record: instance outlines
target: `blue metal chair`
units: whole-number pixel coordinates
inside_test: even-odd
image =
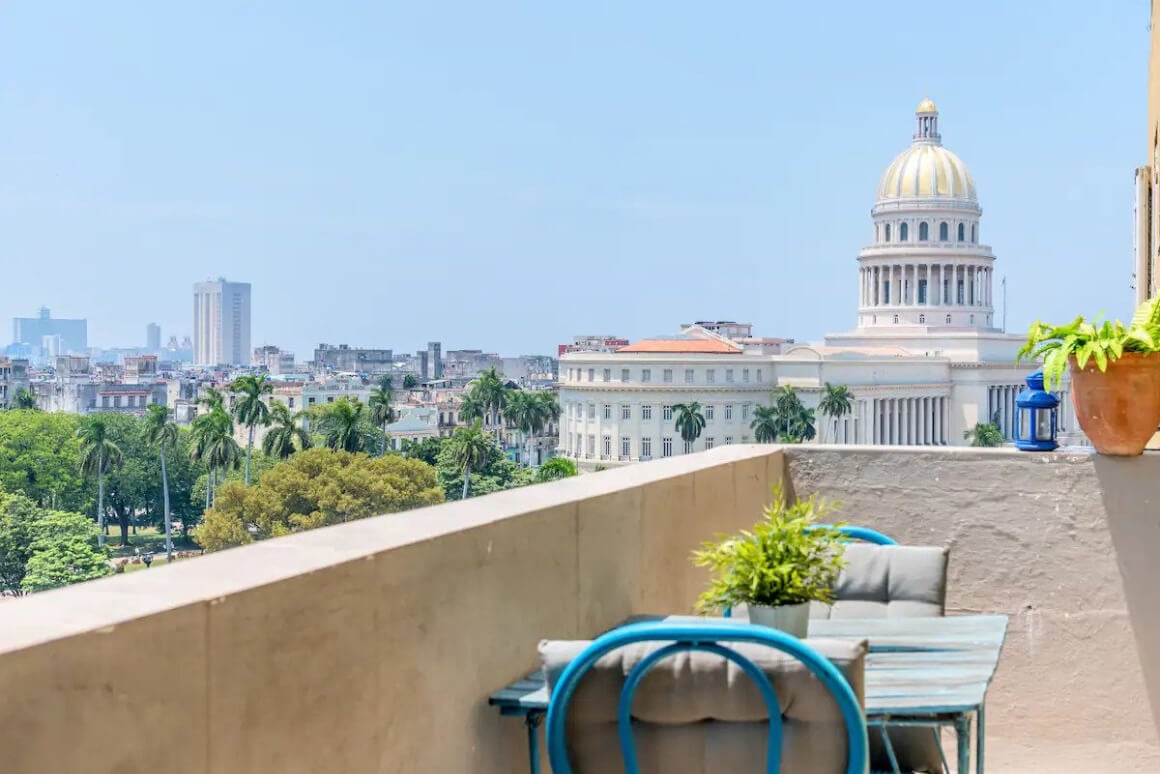
[[[617,707],[617,725],[619,744],[626,774],[640,774],[632,728],[632,705],[635,692],[648,670],[663,659],[683,651],[703,651],[718,655],[738,665],[757,685],[768,710],[769,731],[766,773],[777,774],[781,771],[782,743],[782,720],[781,709],[774,687],[764,672],[748,659],[721,642],[762,644],[793,656],[815,674],[836,700],[844,720],[848,750],[847,774],[866,774],[869,765],[867,731],[862,707],[847,680],[831,662],[800,640],[772,629],[734,622],[715,624],[671,624],[654,622],[626,625],[600,636],[566,667],[550,697],[546,727],[549,758],[554,774],[573,774],[565,743],[565,725],[569,704],[583,676],[604,655],[628,645],[644,642],[669,642],[639,661],[625,679]]]
[[[869,528],[854,526],[840,526],[835,528],[850,539],[878,545],[898,545],[897,541],[881,533]],[[834,525],[818,524],[809,529],[835,529]]]

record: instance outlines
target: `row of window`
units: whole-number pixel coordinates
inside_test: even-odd
[[[148,396],[142,395],[138,396],[130,395],[125,396],[115,395],[116,396],[102,395],[102,408],[138,407],[143,408],[147,406],[150,401]],[[122,397],[126,399],[122,405]]]
[[[870,301],[876,305],[887,305],[891,303],[891,290],[894,282],[888,281],[873,284],[872,291],[876,292]],[[976,305],[977,296],[981,295],[974,292],[976,288],[967,285],[966,281],[959,279],[957,283],[957,305]],[[917,305],[928,305],[928,279],[918,279],[917,284]],[[898,280],[901,284],[902,304],[910,304],[914,300],[911,291],[911,280],[907,279]],[[951,297],[951,280],[943,279],[941,289],[941,297],[945,305],[945,299]]]
[[[918,324],[926,324],[926,314],[918,314]],[[951,314],[945,315],[944,323],[951,326],[953,318]],[[975,315],[970,313],[968,324],[972,326],[975,324]],[[900,320],[900,315],[894,314],[892,324],[899,324]],[[877,314],[872,315],[872,323],[877,324]],[[990,315],[986,319],[986,324],[990,325]]]
[[[737,383],[737,373],[739,369],[741,383],[750,383],[752,376],[759,384],[764,378],[763,369],[741,368],[743,369],[723,368],[723,383]],[[569,380],[575,382],[582,381],[586,370],[579,368],[569,368],[567,374]],[[704,371],[705,383],[712,384],[717,383],[718,369],[710,368]],[[661,383],[669,384],[674,382],[674,369],[667,368],[661,370]],[[644,384],[653,382],[652,368],[643,368],[640,372],[639,381]],[[696,369],[688,368],[683,371],[684,383],[689,384],[696,383]],[[600,374],[600,381],[607,383],[613,381],[613,368],[603,368]],[[628,384],[631,380],[631,368],[619,369],[619,382]],[[597,368],[587,368],[586,374],[588,382],[597,382]]]
[[[566,450],[568,455],[580,459],[597,459],[597,436],[570,433]],[[682,440],[674,448],[674,437],[662,437],[660,448],[660,457],[672,457],[676,447],[684,454],[694,453],[694,444]],[[613,437],[604,434],[600,439],[599,460],[611,460],[613,451]],[[632,438],[621,435],[618,459],[626,461],[633,458]],[[653,455],[653,438],[644,436],[639,443],[639,459],[648,461]],[[704,439],[704,448],[708,450],[715,447],[715,438],[707,435]],[[723,443],[730,446],[734,441],[734,436],[724,436]],[[749,436],[741,436],[741,443],[749,442]]]
[[[918,224],[918,241],[930,241],[930,223],[923,221]],[[950,241],[950,233],[951,225],[944,221],[938,224],[938,241]],[[910,232],[909,223],[904,222],[899,225],[897,232],[899,242],[910,242]],[[882,224],[881,242],[892,242],[892,223]],[[957,242],[966,242],[966,223],[957,223]],[[977,243],[977,224],[970,224],[970,243]]]
[[[585,403],[567,403],[566,408],[567,417],[578,419],[584,419]],[[620,404],[620,420],[629,420],[633,419],[633,406],[629,404]],[[711,404],[702,407],[702,413],[707,423],[715,420],[715,406]],[[645,421],[653,419],[653,407],[649,405],[640,405],[640,419]],[[601,408],[601,418],[610,421],[613,417],[613,404],[603,404]],[[734,404],[725,404],[723,408],[725,421],[729,422],[733,421],[734,413]],[[673,407],[669,405],[662,405],[662,420],[667,421],[673,420]],[[596,420],[596,403],[587,403],[587,419]],[[751,412],[751,404],[741,404],[741,420],[748,420]]]

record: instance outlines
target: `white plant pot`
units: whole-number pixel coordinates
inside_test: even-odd
[[[764,626],[781,631],[801,639],[807,638],[810,615],[810,604],[806,602],[801,604],[773,607],[754,605],[748,605],[749,622],[753,624]]]

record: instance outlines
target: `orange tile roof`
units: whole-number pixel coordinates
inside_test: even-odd
[[[704,339],[688,337],[675,337],[673,338],[663,338],[645,339],[617,349],[617,353],[681,353],[704,354],[741,354],[741,349],[725,342],[713,339]]]

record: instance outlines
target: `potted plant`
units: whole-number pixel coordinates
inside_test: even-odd
[[[1160,423],[1160,300],[1159,296],[1139,306],[1127,326],[1118,321],[1086,321],[1082,316],[1065,326],[1051,326],[1038,321],[1032,325],[1025,345],[1019,353],[1020,360],[1042,358],[1045,388],[1049,391],[1060,382],[1066,367],[1070,370],[1073,403],[1079,424],[1098,452],[1108,455],[1132,456],[1141,454]]]
[[[750,622],[781,630],[800,638],[807,635],[810,601],[832,602],[838,574],[844,565],[844,537],[836,527],[817,526],[816,522],[835,510],[838,505],[816,496],[788,503],[780,486],[774,488],[774,502],[764,509],[762,518],[750,529],[735,535],[719,535],[717,540],[705,543],[693,553],[694,565],[711,569],[715,577],[699,599],[696,607],[703,613],[711,613],[743,604],[748,605]]]

